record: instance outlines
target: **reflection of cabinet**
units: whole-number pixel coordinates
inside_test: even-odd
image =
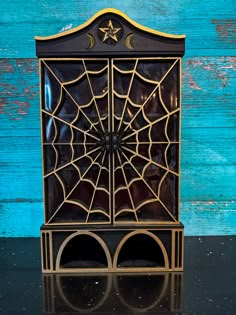
[[[159,273],[146,275],[138,274],[106,274],[92,275],[85,274],[81,275],[59,274],[51,274],[43,275],[44,303],[44,312],[54,314],[110,314],[114,313],[129,312],[133,314],[137,314],[141,312],[147,314],[168,314],[181,312],[182,308],[182,286],[183,276],[182,272],[174,273]],[[79,291],[78,288],[84,288]]]
[[[181,57],[184,52],[184,36],[175,36],[154,31],[138,25],[120,12],[112,9],[102,11],[82,26],[60,34],[49,37],[36,37],[37,56],[40,57],[42,136],[44,175],[45,223],[42,227],[42,255],[43,271],[91,270],[112,271],[123,269],[142,270],[146,268],[153,270],[181,270],[183,266],[183,227],[179,220],[179,178],[180,114],[181,100],[180,93]]]

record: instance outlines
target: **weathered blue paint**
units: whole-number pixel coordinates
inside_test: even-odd
[[[0,216],[1,220],[0,223],[1,237],[24,237],[39,236],[39,225],[43,220],[43,212],[42,201],[32,200],[27,200],[22,198],[18,200],[17,199],[13,202],[5,202],[0,204]]]
[[[185,235],[230,235],[235,234],[236,230],[235,228],[236,224],[236,201],[231,200],[229,201],[212,201],[204,202],[200,201],[184,202],[181,203],[181,212],[182,210],[181,218],[185,225]]]
[[[236,233],[236,145],[236,117],[235,113],[236,95],[236,85],[235,28],[234,14],[236,1],[230,0],[209,1],[205,2],[182,0],[184,1],[164,0],[155,1],[128,0],[124,2],[110,1],[71,1],[69,7],[66,1],[42,1],[30,0],[20,5],[17,0],[0,3],[0,32],[7,35],[0,37],[0,195],[0,236],[39,236],[39,227],[43,220],[39,107],[38,68],[33,37],[37,35],[50,35],[66,28],[74,27],[84,22],[99,10],[105,7],[116,7],[141,24],[170,33],[183,33],[187,35],[186,55],[183,61],[183,89],[181,173],[181,218],[186,227],[185,235],[215,235]]]

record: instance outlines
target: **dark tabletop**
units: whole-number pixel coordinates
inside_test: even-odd
[[[159,314],[168,315],[181,314],[232,315],[236,314],[236,236],[226,236],[222,237],[185,237],[185,273],[147,274],[140,275],[136,274],[76,275],[42,275],[40,268],[40,243],[38,238],[0,238],[0,315],[30,314],[34,315],[41,314],[93,314],[97,315],[120,314],[146,314],[155,315]]]

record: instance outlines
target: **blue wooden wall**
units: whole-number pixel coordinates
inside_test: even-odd
[[[166,32],[187,35],[186,52],[183,62],[183,93],[181,202],[182,220],[186,227],[185,235],[215,235],[236,233],[236,77],[236,0],[210,0],[206,1],[192,0],[128,0],[124,1],[48,0],[30,0],[26,1],[13,0],[0,2],[0,168],[0,236],[39,236],[39,225],[43,222],[40,138],[38,73],[38,67],[35,55],[34,35],[50,35],[81,24],[98,11],[106,7],[114,7],[126,13],[129,17],[146,26]]]

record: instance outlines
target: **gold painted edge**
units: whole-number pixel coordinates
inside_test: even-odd
[[[142,25],[136,22],[130,18],[125,14],[119,10],[114,8],[107,8],[99,11],[88,20],[84,23],[72,29],[56,34],[48,36],[35,36],[34,39],[37,40],[49,40],[59,38],[72,34],[81,30],[90,25],[94,20],[103,15],[107,13],[111,13],[119,15],[131,24],[140,30],[156,35],[168,38],[179,39],[183,39],[187,36],[185,35],[176,35],[158,31]]]
[[[181,174],[182,170],[181,165],[181,160],[182,140],[182,58],[179,58],[178,71],[179,69],[179,77],[178,75],[179,80],[177,81],[178,85],[179,93],[179,110],[180,108],[178,122],[179,123],[178,134],[178,138],[179,142],[178,147],[178,175],[179,173],[178,180],[178,220],[180,223],[181,217],[181,210],[180,212],[181,205],[180,201],[181,197]]]

